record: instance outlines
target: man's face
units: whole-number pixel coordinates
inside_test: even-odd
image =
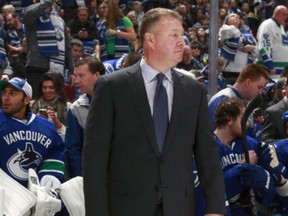
[[[190,64],[192,57],[192,52],[190,47],[185,47],[183,54],[183,58],[182,62],[185,64]]]
[[[234,138],[240,138],[242,135],[241,123],[241,119],[245,109],[244,107],[241,107],[241,111],[239,115],[236,119],[237,120],[232,121],[231,119],[230,125],[231,133]]]
[[[6,22],[9,28],[12,29],[16,28],[17,22],[15,18],[12,18],[14,17],[10,14],[8,14],[6,18]]]
[[[21,91],[9,85],[6,86],[2,93],[2,108],[4,113],[11,115],[17,118],[22,118],[23,114],[25,117],[26,107],[30,102],[30,98],[29,101],[23,91]]]
[[[88,14],[87,10],[81,9],[83,10],[79,10],[77,14],[78,18],[81,24],[82,22],[83,24],[87,22],[88,20]]]
[[[267,80],[263,77],[261,77],[261,78],[255,81],[248,80],[246,81],[247,83],[247,94],[245,99],[250,100],[254,97],[257,96],[257,95],[262,93],[265,85],[267,84]]]
[[[159,56],[161,56],[161,59],[159,59],[163,64],[165,63],[169,68],[173,67],[182,61],[183,56],[184,46],[185,44],[182,36],[183,32],[182,23],[178,19],[168,16],[164,17],[162,17],[159,22],[160,22],[159,27],[153,34],[154,42],[154,50],[158,52]]]
[[[96,80],[98,76],[98,73],[94,74],[93,74],[90,72],[87,64],[85,64],[77,67],[75,67],[74,72],[75,78],[75,82],[77,85],[81,93],[86,93],[92,97],[94,85]]]
[[[283,10],[285,9],[283,9],[279,14],[280,14],[278,20],[277,20],[281,25],[285,26],[288,16],[288,9]]]
[[[71,49],[73,58],[75,62],[79,60],[82,55],[83,48],[82,46],[74,45],[73,45]]]
[[[193,48],[191,49],[192,55],[194,58],[198,58],[200,55],[201,54],[199,49],[197,48]]]

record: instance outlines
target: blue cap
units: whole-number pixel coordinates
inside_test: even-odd
[[[32,98],[32,88],[30,84],[25,80],[24,79],[17,77],[15,77],[8,81],[5,80],[1,81],[0,82],[0,91],[3,91],[7,85],[11,85],[15,88],[24,92],[27,96]]]

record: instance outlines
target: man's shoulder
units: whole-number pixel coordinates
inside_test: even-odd
[[[116,81],[121,81],[122,79],[126,79],[128,76],[133,75],[138,72],[141,73],[141,69],[140,64],[139,62],[135,64],[126,68],[121,69],[109,74],[106,74],[103,76],[102,77],[107,80]]]
[[[30,127],[35,127],[37,124],[37,128],[47,129],[49,130],[57,133],[57,131],[55,125],[50,121],[49,121],[46,119],[38,115],[32,114],[36,116],[32,119],[32,120],[30,124]]]
[[[281,100],[277,103],[271,106],[266,109],[266,112],[271,113],[280,112],[278,111],[283,112],[283,109],[287,108],[286,107],[284,99]]]
[[[88,107],[90,106],[89,101],[89,100],[86,94],[81,94],[78,99],[73,102],[70,106],[69,108],[70,110],[79,109],[81,107]]]
[[[0,125],[4,125],[4,122],[8,121],[8,118],[9,116],[5,114],[4,113],[2,109],[0,109]]]
[[[259,29],[268,30],[272,30],[270,29],[262,29],[265,28],[268,26],[273,27],[271,26],[275,26],[273,25],[277,26],[276,22],[271,18],[265,20],[260,24]]]
[[[214,101],[215,101],[220,98],[227,98],[236,97],[235,93],[233,91],[230,87],[227,87],[223,89],[218,92],[214,95],[212,97],[209,102],[209,104],[213,102]]]

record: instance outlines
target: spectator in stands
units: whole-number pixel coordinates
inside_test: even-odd
[[[257,35],[258,43],[257,47],[259,54],[259,61],[266,67],[267,67],[271,75],[275,74],[279,75],[282,71],[285,66],[288,66],[288,38],[286,33],[284,29],[287,19],[288,15],[288,10],[284,5],[280,5],[275,8],[272,18],[268,19],[261,23],[259,27]]]
[[[202,15],[204,11],[203,0],[195,0],[197,1],[193,1],[196,3],[192,5],[191,10],[191,14],[192,16],[195,16],[197,14],[197,10],[200,9],[202,11]],[[194,21],[196,20],[195,17],[194,17]]]
[[[131,21],[133,24],[133,25],[135,32],[138,32],[138,28],[139,24],[137,19],[136,12],[134,11],[129,11],[127,14],[127,16]]]
[[[197,29],[203,27],[201,28],[207,29],[209,26],[209,17],[207,15],[203,14],[200,19],[200,21],[195,23],[193,26],[193,27]]]
[[[217,72],[217,86],[218,90],[220,90],[226,87],[226,79],[223,77],[222,72],[224,65],[224,61],[223,57],[219,56],[217,56],[217,71],[214,71],[211,73],[215,73]],[[205,87],[208,87],[208,86],[209,84],[209,77],[210,75],[209,64],[202,68],[201,73],[205,78]],[[207,88],[207,92],[208,90],[208,88]]]
[[[121,69],[131,66],[138,62],[142,57],[141,54],[140,54],[136,52],[130,52],[123,60],[122,62]]]
[[[237,1],[235,0],[230,0],[228,1],[229,5],[228,10],[228,14],[234,13],[237,14],[238,14],[242,11],[238,8]]]
[[[182,16],[183,20],[183,25],[182,23],[185,32],[186,31],[187,31],[189,27],[192,27],[193,25],[193,20],[191,14],[187,11],[189,10],[186,6],[185,4],[179,4],[177,8],[176,9],[181,16]]]
[[[6,17],[7,27],[6,33],[7,33],[8,44],[9,56],[10,58],[17,57],[23,51],[22,46],[23,40],[25,37],[26,36],[24,24],[21,23],[20,17],[18,14],[14,13],[13,14],[9,13]]]
[[[262,0],[262,6],[261,4],[262,8],[261,8],[264,12],[264,14],[263,21],[272,17],[273,15],[273,14],[275,7],[275,0]]]
[[[60,136],[64,139],[66,131],[66,118],[68,109],[71,104],[67,100],[65,95],[64,80],[60,74],[48,72],[48,73],[43,74],[39,81],[38,90],[38,94],[36,97],[35,101],[31,101],[31,108],[33,113],[38,114],[47,119],[51,121],[55,126]]]
[[[188,29],[188,38],[190,42],[191,45],[194,41],[197,41],[196,32],[196,28],[191,27],[189,28]]]
[[[3,26],[4,28],[3,23],[1,18],[0,23],[0,73],[2,77],[2,74],[1,74],[8,64],[8,59],[7,57],[6,46],[7,48],[6,43],[5,32]]]
[[[248,2],[244,2],[243,4],[242,2],[241,12],[247,15],[248,17],[249,9],[250,6]]]
[[[88,10],[89,18],[91,20],[96,24],[98,22],[99,18],[98,12],[97,9],[98,7],[97,0],[91,0],[89,5],[87,6]]]
[[[7,4],[6,6],[5,4],[2,8],[2,14],[6,22],[6,17],[10,12],[11,14],[15,13],[15,9],[13,5],[11,4]],[[5,26],[6,28],[6,25]]]
[[[10,3],[14,8],[14,12],[11,13],[16,13],[22,18],[22,13],[25,7],[26,7],[34,3],[34,2],[38,2],[34,0],[9,0],[6,2],[10,2]],[[12,12],[8,12],[10,13]]]
[[[67,128],[65,140],[67,151],[66,151],[68,171],[70,177],[82,176],[82,153],[83,143],[84,129],[89,108],[93,93],[93,89],[96,81],[98,77],[105,74],[105,69],[102,63],[98,59],[92,58],[85,58],[87,59],[82,59],[75,64],[74,74],[76,83],[79,87],[80,92],[82,93],[78,99],[72,104],[68,111],[67,116]]]
[[[225,88],[214,95],[210,100],[208,106],[211,126],[214,131],[215,127],[215,122],[214,115],[216,108],[221,101],[226,98],[233,98],[235,97],[246,100],[251,100],[255,96],[262,93],[265,86],[269,79],[269,75],[265,69],[262,66],[254,64],[248,64],[240,73],[234,85],[233,86],[229,85]]]
[[[82,41],[92,41],[95,39],[97,39],[97,34],[96,23],[89,19],[88,9],[85,7],[79,7],[77,10],[77,16],[66,25],[70,28],[70,30],[71,36]]]
[[[177,64],[177,66],[176,67],[180,69],[185,69],[183,70],[189,71],[194,70],[201,69],[203,68],[201,64],[192,56],[192,51],[190,46],[186,45],[184,48],[183,54],[183,58],[181,62]]]
[[[82,40],[76,39],[72,39],[71,42],[71,46],[72,56],[74,60],[75,64],[82,56],[83,50],[83,45],[81,41]]]
[[[199,8],[195,10],[197,11],[196,12],[194,15],[193,13],[191,14],[193,18],[193,23],[195,24],[196,23],[200,23],[201,22],[201,18],[203,15],[203,9]]]
[[[128,54],[123,54],[121,58],[117,59],[108,60],[103,62],[104,66],[106,70],[106,73],[111,73],[115,71],[119,70],[123,68],[128,67],[134,64],[140,60],[142,56],[137,52],[133,51]]]
[[[237,78],[240,72],[247,64],[254,63],[255,57],[255,53],[256,41],[252,34],[251,34],[242,28],[240,19],[238,14],[232,13],[226,16],[223,26],[219,29],[219,38],[222,46],[221,49],[221,56],[223,56],[225,61],[224,66],[223,72],[223,76],[227,79],[235,79],[229,83],[233,84]]]
[[[248,20],[249,28],[250,28],[253,35],[255,38],[257,35],[257,33],[260,22],[260,12],[259,14],[260,6],[261,1],[256,0],[255,3],[251,4],[250,4],[248,16]]]
[[[53,8],[53,4],[54,0],[46,0],[26,7],[23,16],[26,31],[27,43],[27,54],[26,73],[27,79],[33,88],[33,92],[37,95],[37,86],[39,82],[39,79],[43,73],[50,71],[60,73],[63,77],[66,76],[66,70],[68,74],[72,74],[73,68],[73,59],[71,53],[71,49],[69,37],[64,21],[58,15]],[[49,43],[47,43],[47,31],[51,33],[49,39]]]
[[[226,9],[222,7],[220,7],[218,12],[219,16],[225,16],[226,18],[227,14],[228,14]]]
[[[200,26],[202,27],[197,28],[196,35],[197,38],[197,42],[199,46],[199,48],[202,54],[208,54],[209,46],[208,36],[207,35],[205,31],[204,27]]]
[[[67,23],[76,17],[76,12],[78,7],[77,0],[62,0],[62,9],[64,13],[64,17],[63,18],[66,23]]]
[[[142,5],[141,1],[134,1],[132,5],[132,10],[135,11],[138,23],[140,23],[144,15],[144,11],[142,9]]]
[[[108,55],[108,59],[120,58],[121,57],[123,53],[129,53],[131,50],[131,43],[136,40],[136,34],[134,29],[133,24],[128,17],[124,16],[116,2],[115,1],[117,0],[109,0],[109,11],[106,18],[106,25],[105,42],[107,50]]]
[[[97,31],[96,24],[93,20],[89,19],[89,15],[88,10],[86,7],[82,6],[77,9],[77,16],[67,24],[70,30],[71,37],[77,39],[81,40],[83,45],[83,57],[89,57],[94,54],[98,57],[100,56],[99,44],[98,39],[98,35]]]

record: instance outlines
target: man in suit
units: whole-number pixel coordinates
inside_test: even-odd
[[[151,10],[145,14],[140,27],[140,40],[144,50],[144,56],[141,61],[132,66],[111,74],[105,75],[97,79],[84,133],[83,168],[84,188],[86,215],[117,216],[154,216],[158,215],[171,216],[190,216],[194,214],[193,154],[197,164],[199,177],[206,200],[206,216],[221,215],[225,214],[224,193],[224,182],[219,159],[217,146],[209,129],[209,124],[206,91],[201,84],[189,77],[177,72],[172,68],[182,60],[184,44],[182,37],[183,29],[181,23],[181,18],[177,12],[167,9],[157,8]],[[163,81],[159,80],[162,75]],[[162,105],[161,110],[157,109]]]
[[[268,108],[264,113],[264,119],[263,128],[261,136],[262,141],[270,143],[275,142],[281,139],[287,139],[288,137],[287,133],[286,132],[286,128],[284,128],[284,123],[282,117],[284,112],[288,110],[288,103],[287,99],[288,95],[288,85],[287,78],[286,78],[284,86],[285,94],[284,98],[276,104]]]

